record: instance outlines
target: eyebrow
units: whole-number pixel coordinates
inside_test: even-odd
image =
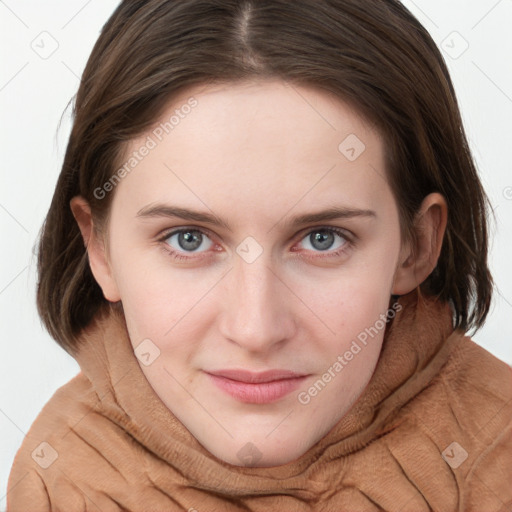
[[[156,218],[163,217],[178,218],[186,220],[206,223],[216,226],[220,226],[230,231],[233,231],[229,223],[212,213],[202,212],[185,208],[160,203],[146,205],[136,213],[136,218]],[[316,222],[340,219],[346,219],[360,217],[367,217],[376,218],[377,215],[375,211],[367,209],[360,209],[348,207],[332,207],[316,212],[306,213],[293,217],[287,223],[288,226],[293,227]]]

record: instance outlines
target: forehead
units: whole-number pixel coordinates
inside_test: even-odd
[[[171,102],[155,126],[171,118],[172,114],[185,108],[190,98],[194,98],[196,106],[178,120],[178,124],[172,128],[174,143],[192,145],[200,155],[231,142],[239,144],[231,148],[233,153],[237,150],[257,150],[264,146],[270,149],[284,151],[291,148],[302,157],[307,156],[312,145],[326,150],[334,142],[335,153],[338,157],[338,139],[349,134],[357,135],[362,139],[379,138],[372,126],[349,105],[327,91],[307,86],[300,86],[283,81],[262,79],[257,81],[197,86],[182,93]],[[191,135],[192,130],[201,136],[201,142]],[[299,142],[310,142],[300,150]]]
[[[259,207],[262,215],[279,215],[299,201],[302,208],[314,207],[318,202],[362,208],[377,205],[389,191],[385,178],[382,142],[379,133],[348,105],[325,91],[278,81],[263,81],[204,85],[190,88],[174,98],[149,130],[131,143],[125,156],[125,161],[144,146],[151,146],[117,187],[115,202],[133,210],[155,201],[161,202],[179,199],[181,205],[191,207],[206,206],[221,211],[228,205]]]

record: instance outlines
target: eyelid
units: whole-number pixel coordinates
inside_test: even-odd
[[[197,226],[180,226],[178,227],[170,228],[163,231],[157,236],[157,241],[164,241],[171,236],[175,234],[180,232],[193,231],[198,231],[208,236],[213,241],[216,237],[211,231],[206,228],[201,227]]]
[[[319,230],[324,230],[331,231],[342,236],[348,240],[346,241],[355,242],[356,237],[357,238],[355,234],[345,228],[337,226],[329,225],[315,225],[304,229],[298,232],[296,236],[301,235],[300,240],[312,232],[316,230],[321,231]]]

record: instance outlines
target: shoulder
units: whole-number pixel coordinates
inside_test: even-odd
[[[58,388],[36,417],[16,454],[9,476],[7,495],[7,511],[12,512],[31,510],[51,511],[56,495],[50,490],[59,482],[59,494],[66,496],[65,501],[69,511],[83,510],[83,499],[78,493],[75,485],[68,479],[68,470],[72,461],[83,454],[83,441],[76,433],[81,425],[87,426],[101,418],[105,421],[102,415],[95,414],[101,401],[95,392],[89,380],[80,372],[70,381]]]
[[[99,396],[90,381],[80,373],[54,393],[36,418],[17,453],[9,478],[7,500],[7,512],[15,512],[64,510],[68,512],[83,512],[87,510],[101,510],[105,512],[120,512],[126,510],[169,510],[175,504],[171,493],[180,489],[180,473],[150,452],[137,436],[141,433],[123,408],[114,391],[106,387],[104,395]],[[165,488],[170,490],[168,494],[150,477],[157,478],[165,472]]]
[[[464,474],[464,490],[463,498],[464,506],[469,510],[501,510],[512,505],[512,429],[512,368],[466,336],[453,353],[440,377],[444,391],[446,407],[453,415],[453,419],[464,432],[468,449],[461,453],[460,458],[468,457],[465,469],[461,464],[461,481]],[[452,452],[455,458],[461,450],[457,445],[445,449],[444,456],[449,462]]]
[[[432,389],[437,391],[437,396],[431,398],[438,400],[441,406],[451,414],[451,422],[456,423],[475,439],[483,441],[485,436],[495,439],[512,426],[512,368],[465,335],[461,341],[453,350],[446,364],[432,384]]]
[[[31,448],[35,449],[40,442],[48,442],[52,439],[64,439],[69,430],[96,407],[99,401],[89,380],[80,372],[68,382],[57,389],[36,417],[24,439],[15,459],[15,463],[19,461],[21,452]]]
[[[424,421],[434,426],[457,424],[468,433],[476,435],[484,429],[493,435],[498,434],[512,422],[512,368],[466,336],[460,336],[459,342],[455,344],[446,362],[436,376],[410,404]],[[434,421],[429,411],[443,412],[442,421]],[[421,410],[423,405],[430,405],[429,410]]]
[[[467,511],[487,510],[498,511],[512,503],[512,491],[509,484],[512,479],[512,388],[512,368],[469,338],[461,335],[461,339],[454,347],[447,361],[438,374],[421,393],[416,396],[400,413],[403,428],[402,433],[416,431],[416,435],[408,436],[416,442],[430,446],[430,456],[438,469],[443,471],[458,495],[459,509]]]
[[[486,394],[491,403],[508,402],[512,397],[512,368],[472,340],[469,336],[464,336],[451,353],[449,358],[440,375],[448,387],[470,397]],[[472,384],[468,389],[467,384]]]

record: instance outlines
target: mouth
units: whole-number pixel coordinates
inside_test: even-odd
[[[259,373],[233,369],[234,370],[221,370],[213,372],[205,372],[216,386],[240,402],[259,404],[272,403],[284,397],[299,387],[308,376],[287,370],[271,370]]]

